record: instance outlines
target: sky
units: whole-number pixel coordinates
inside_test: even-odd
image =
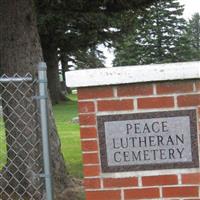
[[[188,19],[189,18],[196,12],[199,12],[200,14],[200,0],[179,0],[180,3],[184,5],[185,5],[184,18]]]
[[[187,19],[191,18],[191,17],[195,12],[199,12],[200,14],[200,0],[179,0],[179,2],[183,5],[185,5],[184,18]],[[108,50],[108,49],[103,48],[104,54],[107,58],[105,62],[106,67],[112,67],[112,60],[114,59],[113,50],[113,49]]]

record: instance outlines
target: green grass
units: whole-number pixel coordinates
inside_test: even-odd
[[[72,121],[71,121],[73,117],[77,117],[77,99],[76,95],[71,95],[67,97],[71,99],[71,100],[64,103],[63,103],[53,106],[54,115],[56,122],[56,124],[61,142],[61,146],[64,157],[65,160],[69,170],[70,174],[78,178],[82,178],[82,170],[81,149],[80,144],[79,129],[79,125],[77,124],[72,123]]]
[[[5,131],[4,126],[3,119],[4,118],[0,117],[0,171],[5,164],[6,162],[6,146],[5,135]]]

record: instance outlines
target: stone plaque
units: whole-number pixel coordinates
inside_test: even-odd
[[[132,114],[99,116],[97,117],[101,159],[102,169],[103,172],[116,172],[136,170],[172,169],[177,168],[192,168],[199,167],[197,136],[197,127],[196,110],[182,110],[178,111],[171,111],[161,112]]]

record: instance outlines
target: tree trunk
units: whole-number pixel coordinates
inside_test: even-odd
[[[62,89],[61,84],[59,78],[58,59],[58,55],[57,46],[55,46],[54,38],[53,40],[54,34],[51,35],[40,35],[44,57],[45,62],[46,62],[48,67],[47,70],[48,86],[52,103],[52,104],[56,104],[60,102],[61,101],[66,100],[65,96],[62,92]]]
[[[1,0],[0,3],[0,68],[2,72],[12,76],[15,72],[23,76],[29,72],[35,77],[37,76],[37,72],[36,67],[39,62],[43,60],[42,52],[39,40],[39,37],[36,24],[36,19],[34,11],[34,6],[32,0]],[[55,193],[57,197],[65,188],[70,186],[72,183],[67,173],[64,160],[60,148],[60,142],[59,138],[57,134],[56,128],[52,114],[52,107],[50,102],[49,105],[49,127],[50,141],[52,164],[52,168],[54,183]],[[22,186],[30,193],[30,184],[33,184],[34,174],[29,173],[27,177],[27,182],[22,182]],[[5,121],[5,126],[7,130],[12,136],[14,139],[16,136],[16,130],[20,129],[21,124],[15,124],[15,129],[12,129],[10,124]],[[20,174],[26,174],[33,164],[29,159],[29,164],[23,166],[20,170]],[[12,101],[6,103],[11,109],[6,109],[4,104],[3,112],[8,116],[13,107],[14,105]],[[32,116],[35,111],[32,109],[28,110],[26,102],[22,105],[25,109],[27,108],[26,112]],[[16,157],[20,158],[20,148],[16,146],[15,150]],[[12,146],[12,141],[6,136],[6,141],[8,146]],[[7,153],[8,159],[13,160],[12,153]],[[36,132],[36,136],[40,138],[41,133],[40,133],[38,128],[35,132]],[[21,131],[24,135],[28,134],[27,130]],[[15,109],[15,112],[21,113],[20,109]],[[26,152],[30,152],[30,150],[27,146]],[[20,89],[23,94],[24,90],[23,87]],[[1,191],[1,185],[2,181],[0,184],[0,193]],[[8,98],[5,94],[4,99]],[[13,161],[14,165],[18,162]],[[19,175],[14,178],[18,179]],[[31,94],[28,92],[27,96]],[[20,98],[20,96],[16,97],[16,98]],[[12,90],[11,86],[9,89]],[[28,127],[30,129],[32,128]]]
[[[66,94],[70,94],[71,93],[71,89],[66,86],[66,79],[65,74],[68,70],[69,72],[69,66],[68,62],[69,62],[67,53],[65,53],[65,52],[61,50],[60,53],[60,59],[62,70],[63,86],[65,90]]]

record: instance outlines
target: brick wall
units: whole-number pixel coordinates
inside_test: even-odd
[[[172,200],[179,199],[183,200],[187,199],[194,200],[200,199],[199,184],[200,186],[200,171],[197,169],[188,169],[156,170],[141,172],[109,173],[102,173],[101,168],[99,150],[96,116],[99,114],[115,114],[149,112],[185,109],[195,108],[200,116],[200,82],[189,80],[184,81],[179,81],[147,83],[121,85],[113,86],[91,87],[78,89],[80,128],[84,168],[84,183],[86,194],[86,200],[121,200],[144,199],[168,199]]]

